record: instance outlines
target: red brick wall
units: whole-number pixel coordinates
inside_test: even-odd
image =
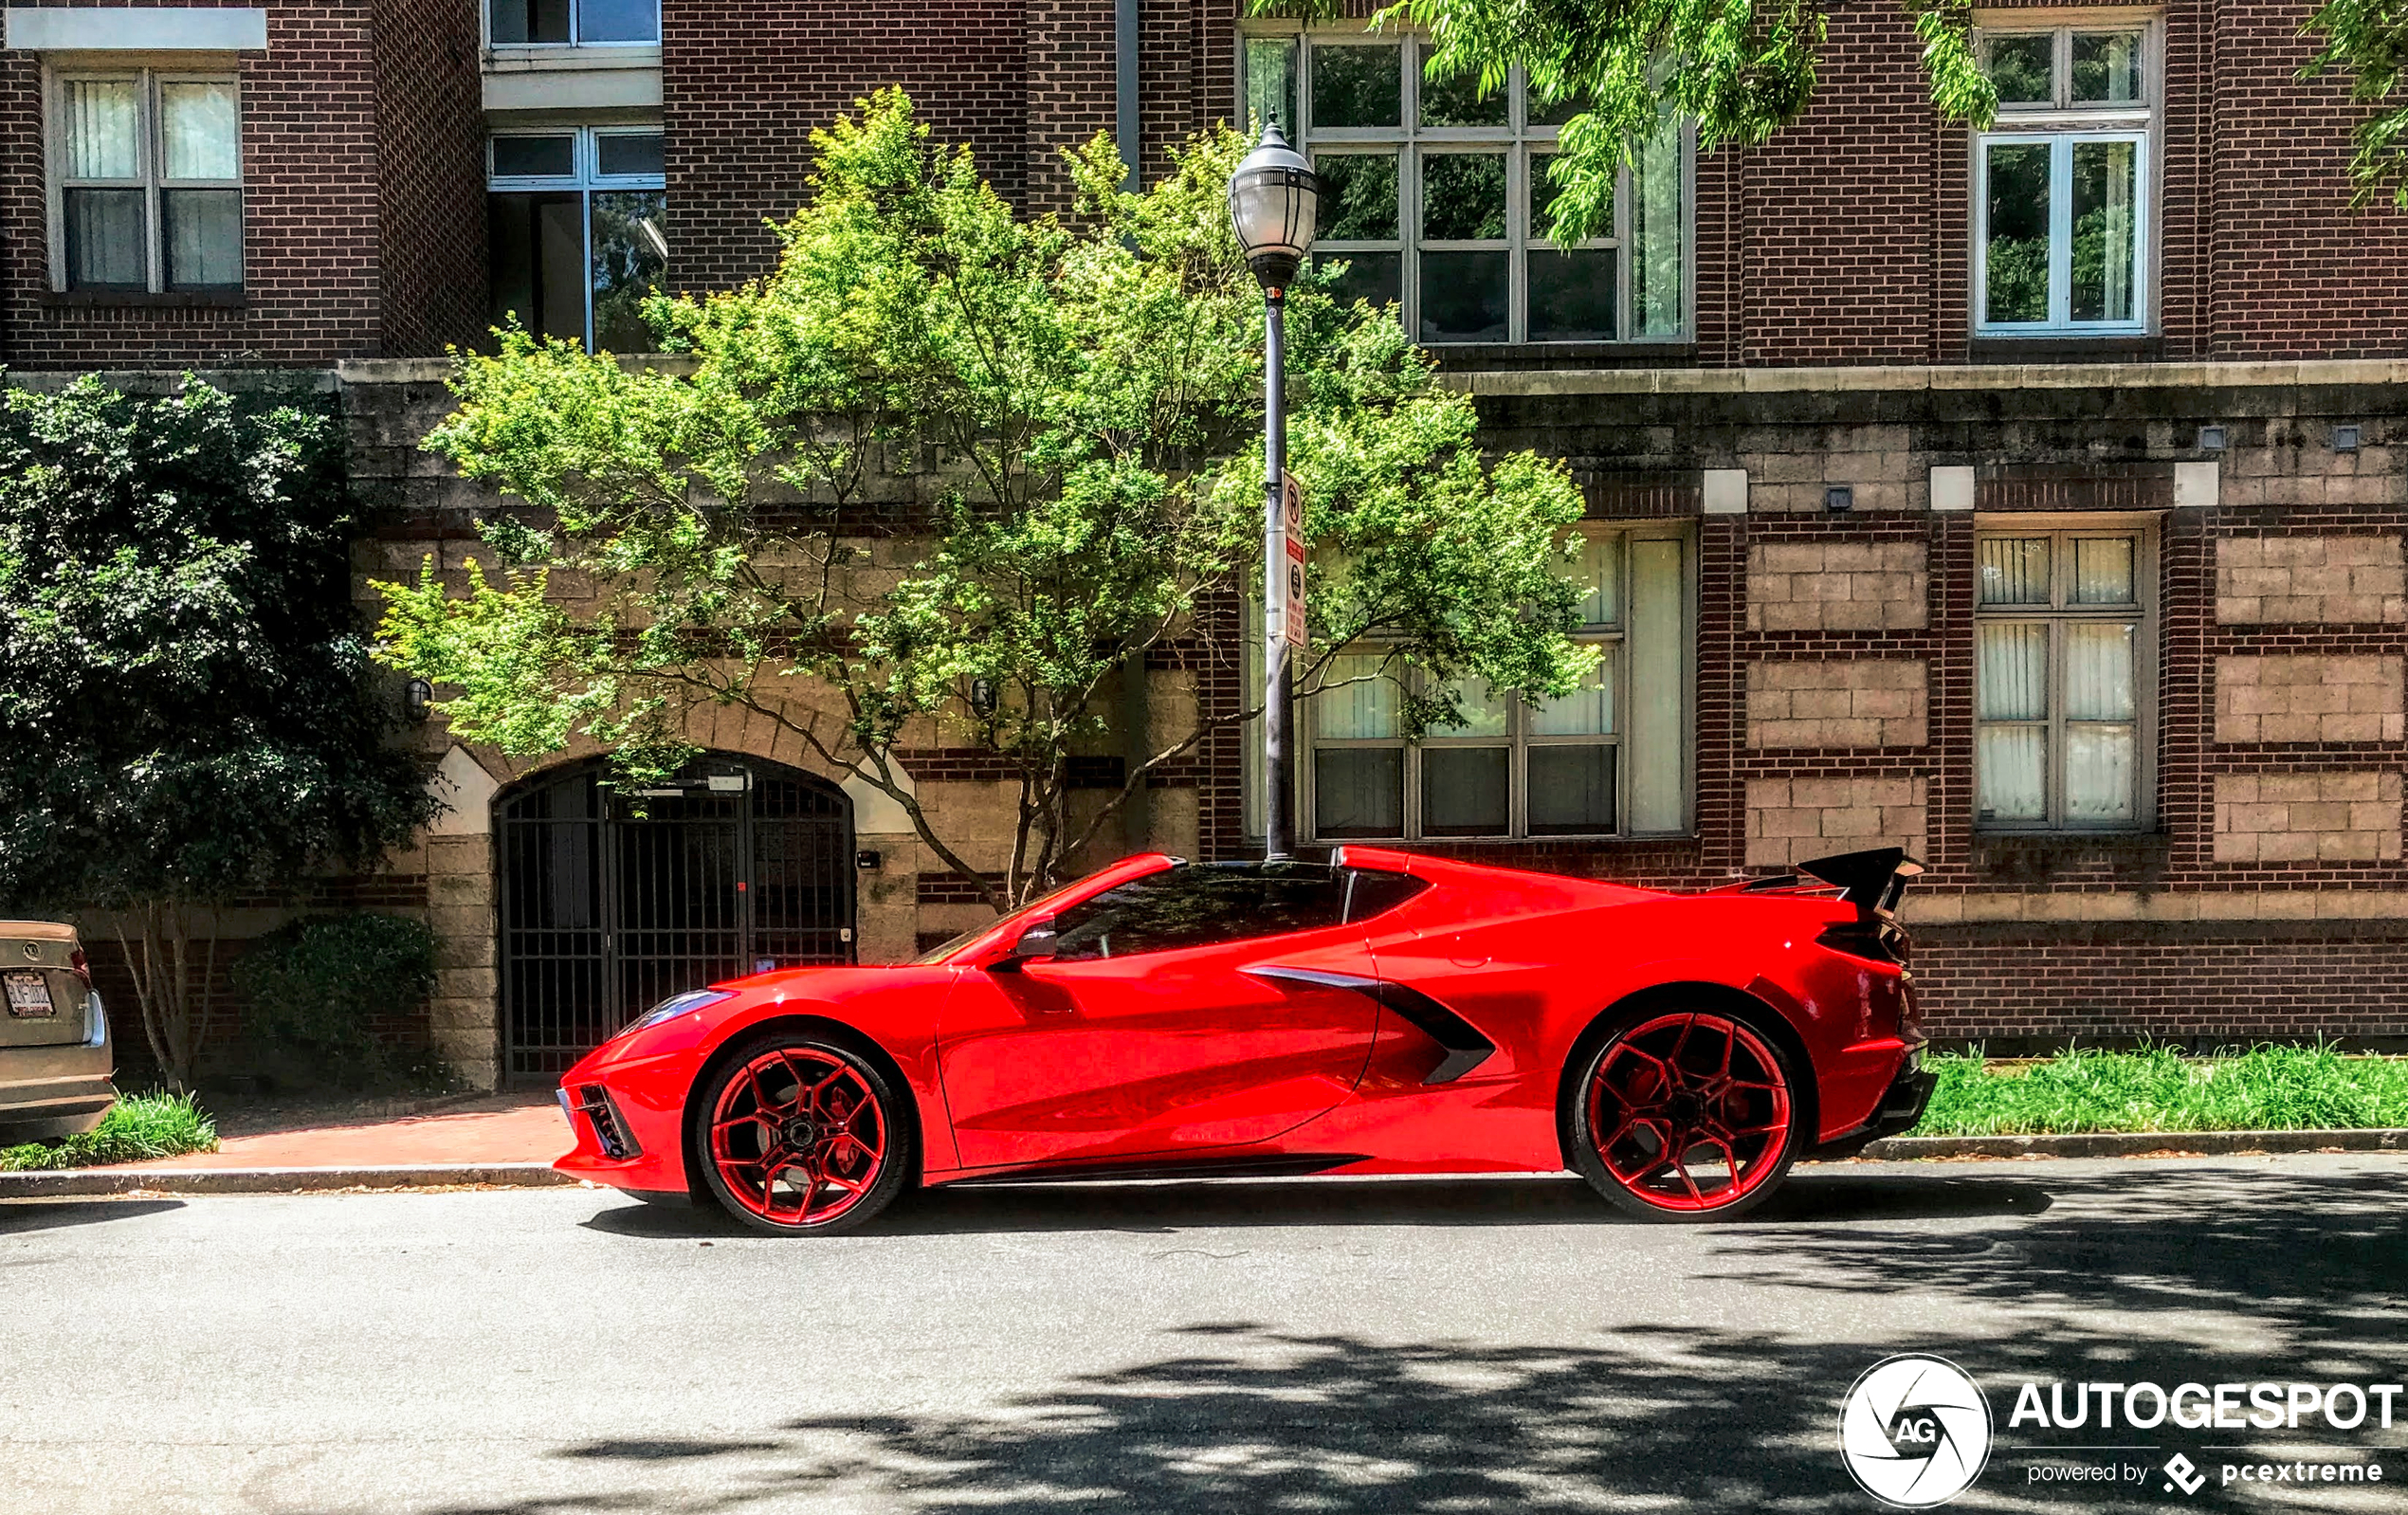
[[[377,81],[371,0],[312,0],[269,7],[269,50],[241,55],[246,286],[239,308],[166,308],[136,302],[94,306],[50,304],[40,62],[31,53],[0,53],[0,360],[20,368],[326,365],[342,358],[380,356],[380,296]],[[204,8],[227,0],[190,0]]]
[[[474,0],[377,0],[374,19],[377,77],[383,353],[392,356],[431,355],[449,345],[471,345],[486,328],[485,176],[479,51],[482,38]]]
[[[958,0],[939,6],[899,3],[836,4],[829,0],[765,0],[753,4],[670,4],[665,8],[663,46],[672,272],[681,288],[721,289],[769,271],[777,248],[764,219],[783,219],[799,205],[811,157],[809,136],[879,86],[903,85],[941,140],[970,143],[987,178],[1006,196],[1018,200],[1027,183],[1028,132],[1026,30],[1020,0]],[[1105,24],[1105,119],[1111,110],[1108,0]]]

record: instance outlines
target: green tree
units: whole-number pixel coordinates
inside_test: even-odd
[[[88,378],[55,395],[11,388],[0,401],[0,900],[17,911],[110,910],[132,969],[149,1047],[171,1081],[187,1085],[208,1034],[206,986],[214,964],[217,908],[233,896],[279,889],[315,865],[362,865],[406,840],[433,810],[416,762],[382,742],[392,703],[373,697],[374,673],[351,604],[344,493],[328,419],[291,408],[244,408],[228,394],[190,377],[173,398],[133,398]]]
[[[1669,114],[1694,120],[1702,148],[1757,145],[1797,119],[1813,100],[1831,6],[1823,0],[1391,0],[1366,20],[1372,28],[1414,28],[1431,36],[1428,75],[1490,92],[1502,90],[1515,66],[1524,68],[1534,100],[1579,102],[1582,111],[1566,121],[1547,173],[1558,188],[1555,236],[1566,246],[1580,238],[1611,234],[1614,176]],[[2356,128],[2352,172],[2362,202],[2388,189],[2408,209],[2408,105],[2396,99],[2408,51],[2408,0],[2327,0],[2302,30],[2321,38],[2321,47],[2298,71],[2303,79],[2335,68],[2350,74],[2352,101],[2372,108]],[[1973,33],[1974,0],[1899,0],[1920,42],[1932,101],[1943,117],[1986,129],[1994,119],[1999,95],[1980,66]],[[1335,19],[1348,12],[1338,0],[1249,0],[1253,14]]]
[[[1244,144],[1227,131],[1190,142],[1161,184],[1132,195],[1108,138],[1069,155],[1081,200],[1076,217],[1022,219],[981,180],[967,151],[939,146],[892,90],[816,135],[817,164],[775,274],[757,285],[649,307],[690,370],[638,369],[510,331],[494,357],[464,357],[453,383],[461,404],[428,445],[530,506],[483,522],[499,575],[382,586],[392,660],[447,686],[442,705],[462,736],[533,756],[590,735],[633,775],[676,767],[697,706],[740,704],[779,722],[819,758],[893,796],[928,848],[1000,909],[1063,877],[1147,776],[1253,711],[1203,711],[1160,729],[1119,789],[1073,801],[1068,757],[1101,738],[1116,681],[1149,653],[1242,667],[1236,617],[1213,611],[1250,589],[1261,551],[1261,301],[1226,221],[1225,182]],[[1576,617],[1563,541],[1582,504],[1562,467],[1524,453],[1484,461],[1469,399],[1442,387],[1391,314],[1341,306],[1309,280],[1290,295],[1291,462],[1308,498],[1314,647],[1300,687],[1311,688],[1338,647],[1370,638],[1426,675],[1410,721],[1450,712],[1467,675],[1534,695],[1567,693],[1595,660],[1567,636]],[[1013,777],[1017,820],[999,881],[976,867],[976,845],[922,808],[896,754],[939,737],[1000,755]],[[864,539],[896,480],[921,487],[918,514],[873,554]],[[596,592],[575,610],[550,590],[566,571]]]

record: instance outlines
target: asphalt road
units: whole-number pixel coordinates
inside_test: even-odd
[[[1874,1165],[1802,1169],[1773,1208],[1738,1224],[1678,1229],[1621,1223],[1575,1180],[1329,1180],[976,1191],[922,1196],[863,1236],[789,1243],[588,1190],[0,1203],[0,1509],[59,1515],[96,1511],[467,1512],[875,1510],[1870,1510],[1835,1451],[1835,1407],[1860,1372],[1895,1351],[1941,1352],[1982,1380],[1999,1429],[1987,1471],[1951,1508],[2408,1508],[2408,1402],[2389,1433],[2010,1431],[2017,1380],[2403,1380],[2408,1360],[2408,1159],[2308,1158]],[[2382,1462],[2384,1486],[2125,1491],[2030,1483],[2035,1464],[2163,1458],[2180,1449],[2204,1468],[2262,1455]],[[2147,1451],[2041,1451],[2107,1442]]]

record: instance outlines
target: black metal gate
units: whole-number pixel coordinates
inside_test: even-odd
[[[610,789],[598,763],[546,776],[498,803],[502,991],[509,1072],[514,1078],[539,1079],[561,1072],[635,1014],[673,994],[771,967],[851,961],[854,880],[849,803],[835,786],[791,769],[755,760],[715,758],[695,763],[668,784],[629,792]]]

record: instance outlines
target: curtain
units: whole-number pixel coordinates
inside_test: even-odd
[[[1323,678],[1330,684],[1356,679],[1341,687],[1327,688],[1314,697],[1318,736],[1323,740],[1341,740],[1394,739],[1398,735],[1396,684],[1378,672],[1384,660],[1377,654],[1347,654],[1333,659]]]
[[[1668,116],[1655,135],[1641,144],[1633,175],[1630,234],[1632,248],[1633,336],[1675,336],[1684,329],[1683,188],[1683,127],[1680,118]]]
[[[2134,542],[2131,538],[2077,539],[2073,544],[2075,566],[2072,603],[2088,605],[2129,605],[2137,602],[2134,570]]]
[[[66,176],[71,179],[138,179],[140,175],[140,85],[133,81],[66,80],[61,84],[64,92],[63,132]]]
[[[2046,605],[2051,603],[2051,540],[2045,538],[1984,538],[1979,544],[1979,602],[1986,605]]]
[[[169,181],[233,181],[241,177],[240,130],[236,87],[231,82],[170,82],[159,84],[164,178]]]
[[[2049,713],[2048,679],[2049,628],[2044,624],[1980,625],[1977,637],[1977,716],[1982,722],[1977,737],[1979,809],[1985,819],[2037,820],[2046,819],[2047,727],[2040,724],[1987,724],[1998,721],[2046,722]]]
[[[1531,731],[1536,736],[1612,735],[1614,731],[1614,670],[1618,649],[1608,646],[1598,666],[1573,695],[1542,702],[1531,713]]]

